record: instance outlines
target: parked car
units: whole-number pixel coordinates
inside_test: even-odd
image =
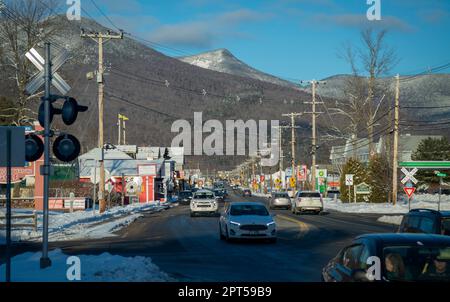
[[[320,214],[323,210],[323,201],[322,196],[319,192],[307,191],[299,191],[292,202],[292,213],[296,214],[304,212],[314,212]]]
[[[403,217],[402,222],[398,230],[399,233],[418,233],[439,234],[443,235],[450,236],[450,211],[439,211],[428,209],[413,209],[407,214]]]
[[[215,195],[217,200],[220,202],[224,202],[225,200],[225,198],[224,193],[222,189],[215,189],[214,192]]]
[[[352,282],[385,281],[450,281],[450,237],[438,235],[424,234],[400,234],[372,234],[359,236],[349,245],[340,251],[322,270],[322,280],[328,282]],[[372,273],[373,269],[379,272],[379,279],[371,280],[368,272]],[[369,257],[376,257],[380,260],[379,267],[373,266],[377,264]]]
[[[291,199],[287,192],[273,192],[269,201],[269,207],[270,209],[283,208],[288,210],[292,208]]]
[[[221,240],[240,239],[266,239],[272,242],[276,242],[277,236],[277,230],[275,222],[272,215],[270,215],[264,204],[257,202],[233,202],[226,208],[219,221],[219,232]]]
[[[214,193],[208,190],[197,190],[193,195],[192,199],[190,203],[190,208],[191,218],[199,214],[205,214],[214,215],[218,213],[218,202],[215,197]]]
[[[328,190],[327,193],[327,197],[333,199],[339,199],[340,197],[340,191],[338,190]]]
[[[192,191],[180,191],[178,195],[178,202],[182,205],[190,205],[190,203],[192,199],[193,195]]]
[[[244,189],[242,192],[243,197],[251,197],[252,195],[252,193],[250,189]]]

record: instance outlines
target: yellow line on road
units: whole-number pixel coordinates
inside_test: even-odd
[[[307,223],[303,222],[293,218],[283,215],[277,215],[279,218],[287,221],[292,222],[298,225],[301,231],[301,232],[305,234],[309,232],[311,228],[310,227]]]

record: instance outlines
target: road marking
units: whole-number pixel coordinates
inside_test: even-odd
[[[309,225],[308,224],[293,218],[283,215],[277,215],[279,218],[287,221],[292,222],[298,225],[302,233],[304,234],[308,233],[311,229]]]

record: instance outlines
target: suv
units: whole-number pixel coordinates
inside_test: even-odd
[[[192,199],[190,203],[190,209],[191,217],[193,217],[197,214],[212,214],[216,215],[218,212],[218,203],[213,192],[208,190],[197,190],[193,195]]]
[[[251,197],[252,195],[252,193],[250,189],[244,189],[242,192],[242,196],[244,197],[248,196],[246,197]]]
[[[180,191],[178,195],[178,200],[181,205],[189,205],[193,195],[194,194],[190,191]]]
[[[291,209],[291,200],[287,192],[273,192],[269,201],[269,208],[271,209],[280,208],[284,208],[288,210]]]
[[[300,212],[311,211],[315,212],[319,215],[323,210],[323,202],[321,193],[317,192],[309,191],[299,191],[293,200],[292,205],[292,213],[297,214]]]
[[[437,234],[450,236],[450,211],[439,211],[428,209],[413,209],[407,214],[403,217],[398,233],[420,233]]]

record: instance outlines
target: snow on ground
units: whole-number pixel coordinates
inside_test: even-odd
[[[403,218],[403,216],[402,215],[396,216],[390,216],[384,215],[386,216],[379,217],[377,221],[384,223],[396,225],[400,225]]]
[[[78,255],[80,263],[81,282],[142,282],[151,281],[155,282],[176,281],[160,270],[156,265],[152,263],[151,258],[138,256],[139,257],[124,257],[104,253],[98,256],[84,255]],[[39,264],[41,253],[34,253],[30,252],[22,254],[12,258],[11,271],[11,280],[17,282],[69,282],[67,275],[72,276],[74,271],[68,269],[73,267],[74,262],[68,261],[70,256],[64,254],[60,249],[49,252],[49,257],[52,262],[52,266],[41,271]],[[5,271],[5,264],[0,267],[0,281],[4,281]]]
[[[95,215],[92,210],[80,211],[72,213],[49,212],[49,241],[59,241],[83,239],[89,238],[91,239],[115,236],[113,233],[129,225],[141,216],[143,212],[154,211],[159,211],[167,207],[159,206],[155,204],[135,204],[122,207],[116,207],[108,210],[101,214],[97,211]],[[31,227],[27,228],[13,228],[12,237],[12,241],[40,241],[42,234],[42,213],[40,212],[38,216],[38,228],[35,232]],[[33,210],[17,209],[13,209],[13,215],[26,214],[32,214]],[[0,232],[0,244],[4,244],[6,233],[3,228]],[[13,224],[22,223],[30,223],[31,219],[26,220],[13,220]],[[6,210],[3,207],[0,211],[0,215],[5,215]]]
[[[403,214],[409,212],[409,208],[407,199],[403,198],[394,206],[388,203],[368,203],[364,202],[358,203],[342,203],[339,199],[336,203],[331,199],[326,198],[324,201],[324,206],[326,210],[332,210],[349,213],[363,213],[386,214]],[[435,194],[416,194],[411,201],[411,209],[417,208],[438,209],[438,201],[439,195]],[[450,210],[450,196],[442,195],[441,204],[441,210]]]

